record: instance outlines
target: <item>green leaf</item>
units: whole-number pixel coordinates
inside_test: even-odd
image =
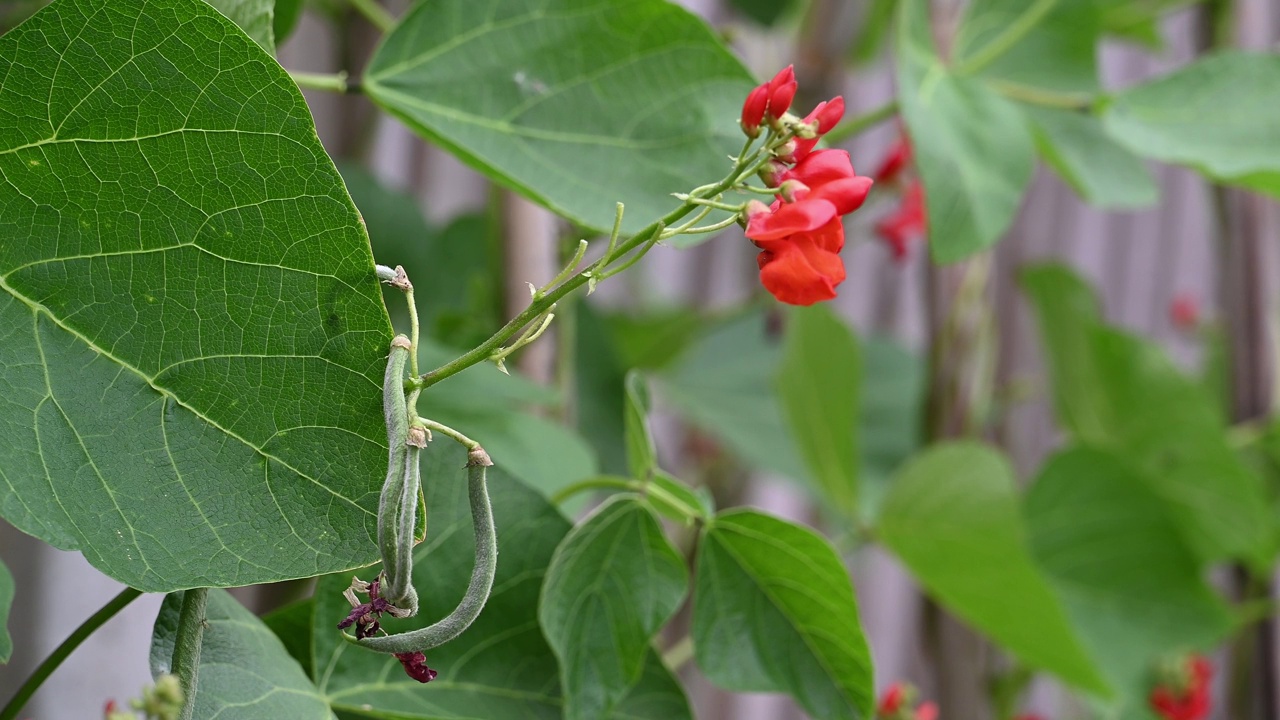
[[[796,0],[729,0],[729,4],[740,13],[760,25],[767,27],[773,27],[797,5]]]
[[[0,400],[5,517],[21,529],[64,549],[78,549],[100,570],[142,591],[240,585],[309,576],[364,564],[373,559],[377,487],[387,455],[380,395],[390,332],[364,230],[335,169],[319,143],[303,97],[275,61],[206,3],[195,0],[57,0],[0,41],[0,237],[24,239],[0,244],[0,365],[6,390]],[[64,56],[66,72],[51,73]]]
[[[795,478],[806,478],[804,466],[783,420],[783,416],[774,390],[780,353],[778,346],[766,340],[763,313],[751,312],[709,329],[660,376],[663,396],[684,418],[722,442],[748,465]]]
[[[605,316],[622,367],[650,370],[659,370],[665,368],[708,329],[708,319],[701,314],[686,308],[651,309],[641,314],[621,312]]]
[[[314,632],[315,680],[336,711],[419,719],[452,718],[562,718],[558,662],[538,627],[539,590],[556,547],[570,530],[570,523],[548,502],[497,466],[488,473],[499,547],[498,566],[493,592],[477,621],[458,638],[428,653],[428,664],[440,672],[436,680],[425,686],[407,677],[395,658],[352,647],[338,637],[336,625],[351,609],[340,593],[350,584],[350,574],[323,577],[317,587]],[[451,611],[463,596],[473,567],[473,533],[466,495],[465,454],[458,446],[436,442],[423,456],[423,483],[427,501],[429,537],[415,552],[414,584],[419,590],[421,609],[417,618],[384,622],[389,633],[427,625]],[[661,667],[660,659],[651,654],[642,680],[608,717],[653,720],[688,717],[687,705],[678,684]],[[359,572],[367,580],[379,572],[376,566]],[[684,713],[660,714],[675,707],[685,707]]]
[[[1091,115],[1072,111],[1027,105],[1022,108],[1031,119],[1037,146],[1043,158],[1086,202],[1101,208],[1134,208],[1148,206],[1157,201],[1158,189],[1145,163],[1107,136],[1100,121]]]
[[[860,457],[857,433],[862,360],[858,340],[847,325],[824,305],[797,309],[791,312],[784,343],[784,356],[777,373],[778,394],[793,438],[815,480],[834,509],[848,517],[856,514],[858,494]]]
[[[1134,460],[1159,481],[1158,493],[1182,519],[1181,525],[1199,555],[1206,560],[1247,559],[1262,566],[1275,550],[1275,532],[1260,479],[1244,465],[1227,441],[1225,420],[1200,383],[1181,374],[1157,346],[1103,324],[1092,291],[1066,268],[1050,265],[1025,270],[1021,281],[1036,309],[1047,352],[1057,415],[1062,425],[1084,443],[1117,450]]]
[[[675,208],[670,194],[722,178],[731,167],[726,157],[740,151],[743,140],[736,121],[753,80],[702,21],[675,5],[659,0],[637,0],[620,5],[610,0],[495,0],[485,3],[418,3],[385,39],[370,62],[363,81],[364,92],[385,109],[482,172],[581,225],[603,231],[613,225],[616,202],[626,202],[623,232],[633,232]]]
[[[334,717],[323,698],[295,660],[288,654],[278,638],[257,618],[224,590],[209,590],[198,672],[198,683],[193,714],[193,720],[210,720],[216,717],[233,717],[243,720],[264,720],[317,718],[327,720]],[[169,673],[184,591],[166,595],[156,621],[152,640],[150,661],[153,676]]]
[[[731,510],[716,517],[703,533],[697,558],[692,631],[697,664],[712,682],[728,690],[747,692],[787,692],[814,718],[871,718],[874,703],[871,659],[859,622],[856,602],[848,573],[830,543],[812,531],[755,510]]]
[[[1207,649],[1223,639],[1233,626],[1224,603],[1203,580],[1204,568],[1178,529],[1178,521],[1152,487],[1158,483],[1116,453],[1081,448],[1060,453],[1047,463],[1026,498],[1025,509],[1033,553],[1050,577],[1084,643],[1114,687],[1138,701],[1144,700],[1149,684],[1148,673],[1163,656],[1190,648]]]
[[[308,598],[285,605],[262,616],[261,620],[279,639],[287,651],[301,666],[305,674],[311,676],[313,672],[313,655],[311,630],[314,620],[315,599]]]
[[[625,387],[627,372],[619,357],[611,329],[598,310],[589,303],[576,301],[572,309],[575,372],[574,413],[578,431],[596,452],[602,472],[623,477],[629,472],[625,423],[626,408]]]
[[[1152,50],[1158,50],[1164,48],[1164,41],[1161,35],[1160,26],[1161,15],[1184,4],[1184,0],[1114,0],[1102,4],[1102,24],[1105,32],[1120,38],[1141,44]]]
[[[305,0],[275,0],[274,6],[273,29],[274,42],[278,45],[283,44],[295,29],[304,9]]]
[[[862,463],[859,474],[862,479],[859,504],[864,519],[873,519],[878,513],[880,503],[895,472],[921,445],[922,414],[926,385],[926,366],[921,356],[893,341],[879,338],[869,338],[863,345],[863,381],[857,434],[860,440]]]
[[[275,42],[273,30],[275,0],[205,0],[234,23],[268,53],[275,54]]]
[[[1280,196],[1280,124],[1275,123],[1275,110],[1280,104],[1280,55],[1226,52],[1197,61],[1175,72],[1117,94],[1105,109],[1104,120],[1107,130],[1117,141],[1139,155],[1171,163],[1188,165],[1217,180]]]
[[[897,13],[898,0],[872,0],[865,4],[866,9],[859,25],[861,29],[850,49],[851,60],[858,65],[870,63],[878,59],[893,31],[893,20]]]
[[[646,498],[656,512],[675,521],[688,525],[698,518],[705,519],[713,515],[715,511],[709,494],[705,492],[705,487],[700,488],[701,493],[695,491],[670,474],[657,470],[647,482],[645,493]]]
[[[1073,629],[1062,604],[1031,557],[1021,517],[1011,468],[1000,454],[976,443],[954,443],[933,446],[902,470],[882,505],[878,537],[898,556],[937,601],[1033,667],[1044,669],[1085,690],[1106,693],[1107,687]]]
[[[4,563],[0,561],[0,664],[7,663],[10,659],[13,647],[12,640],[7,624],[9,615],[15,592],[15,585],[12,575]]]
[[[628,462],[631,475],[639,480],[647,478],[657,469],[657,457],[656,448],[648,426],[648,416],[650,409],[648,388],[644,376],[636,371],[630,371],[625,378],[626,407],[624,423]]]
[[[1096,50],[1101,25],[1100,8],[1097,0],[975,0],[967,6],[963,22],[956,37],[953,54],[962,73],[972,66],[982,78],[998,85],[1010,84],[1040,91],[1091,96],[1098,90]]]
[[[899,99],[925,193],[932,259],[940,263],[955,262],[995,244],[1010,226],[1034,171],[1034,147],[1026,121],[1018,108],[974,78],[953,76],[935,53],[928,17],[927,0],[902,0],[896,50]]]
[[[552,559],[539,600],[539,622],[561,665],[561,679],[565,700],[565,717],[572,720],[603,717],[640,678],[652,638],[680,607],[689,582],[683,558],[665,537],[660,525],[647,508],[633,496],[619,495],[610,498],[564,538]]]

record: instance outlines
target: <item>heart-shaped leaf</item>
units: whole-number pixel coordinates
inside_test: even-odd
[[[272,631],[224,590],[209,590],[197,673],[198,681],[192,718],[196,720],[231,717],[241,720],[310,720],[329,720],[334,717],[325,700]],[[165,597],[155,624],[150,659],[153,676],[171,672],[171,664],[184,592],[176,592]]]
[[[824,305],[810,308],[796,308],[789,316],[783,359],[777,373],[778,394],[793,438],[812,476],[833,509],[851,518],[856,514],[861,460],[857,433],[862,369],[862,358],[857,338],[847,325]]]
[[[994,244],[1011,225],[1034,170],[1034,146],[1025,118],[1017,107],[975,78],[957,76],[938,58],[928,21],[928,0],[901,0],[896,52],[899,95],[903,117],[912,141],[926,200],[930,247],[933,260],[943,263],[960,260]]]
[[[1064,608],[1032,558],[1019,510],[1012,470],[999,454],[978,444],[956,443],[935,446],[907,465],[897,477],[882,505],[878,537],[901,559],[936,600],[1031,665],[1049,670],[1076,686],[1102,693],[1108,688],[1072,628]]]
[[[1142,156],[1193,167],[1213,178],[1280,196],[1280,124],[1276,124],[1276,108],[1280,106],[1280,56],[1273,53],[1225,52],[1194,63],[1168,75],[1116,94],[1106,109],[1104,119],[1107,131],[1123,145]]]
[[[205,0],[231,20],[268,53],[275,54],[275,41],[273,29],[275,0]]]
[[[274,60],[210,6],[198,0],[57,0],[0,39],[0,290],[0,423],[7,441],[0,448],[0,512],[18,527],[64,549],[80,549],[91,563],[124,583],[146,590],[245,584],[308,576],[364,564],[373,559],[377,487],[385,469],[386,441],[379,398],[390,332],[365,233],[332,163],[321,147],[302,95]]]
[[[640,679],[652,638],[680,606],[689,582],[683,558],[664,536],[661,525],[635,496],[621,495],[609,499],[564,538],[551,561],[539,601],[539,620],[544,633],[560,661],[566,718],[586,720],[603,717]]]
[[[1026,498],[1025,507],[1033,553],[1059,593],[1076,628],[1101,669],[1116,688],[1131,700],[1144,700],[1151,670],[1161,658],[1187,648],[1210,648],[1233,627],[1224,603],[1203,580],[1205,568],[1180,533],[1177,517],[1152,488],[1156,483],[1118,454],[1077,447],[1049,460]]]
[[[752,79],[701,20],[666,0],[536,0],[496,0],[492,2],[420,3],[404,17],[378,48],[364,76],[363,89],[374,101],[489,176],[578,223],[601,230],[613,226],[616,202],[625,202],[624,231],[635,231],[673,209],[671,194],[722,178],[731,167],[725,156],[739,152],[743,139],[736,122]]]
[[[1068,110],[1030,106],[1023,106],[1032,123],[1037,146],[1042,157],[1084,200],[1097,207],[1110,208],[1130,208],[1150,205],[1157,200],[1158,189],[1144,162],[1107,136],[1100,121],[1092,115]]]
[[[1097,302],[1088,286],[1064,266],[1048,265],[1024,270],[1021,283],[1033,302],[1046,348],[1058,421],[1082,443],[1117,450],[1136,461],[1159,482],[1156,489],[1171,509],[1183,518],[1180,527],[1200,556],[1207,560],[1248,559],[1263,567],[1274,554],[1277,536],[1261,481],[1243,462],[1228,442],[1225,420],[1201,384],[1181,373],[1157,346],[1102,323]]]
[[[752,692],[787,692],[814,718],[871,718],[874,701],[871,663],[848,573],[830,544],[813,531],[753,510],[730,510],[714,518],[702,536],[697,560],[692,633],[697,663],[711,681],[729,690]]]

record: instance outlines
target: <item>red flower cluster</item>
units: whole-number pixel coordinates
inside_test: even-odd
[[[885,692],[881,698],[876,711],[876,719],[881,720],[936,720],[939,713],[938,706],[932,702],[926,702],[912,708],[915,692],[914,688],[903,683],[894,683]]]
[[[837,125],[844,113],[844,100],[838,97],[820,104],[800,123],[805,130],[776,149],[776,159],[761,172],[767,184],[778,189],[778,199],[769,206],[757,201],[749,202],[745,212],[747,223],[746,235],[762,250],[757,257],[762,285],[781,302],[797,305],[809,305],[836,297],[835,287],[845,279],[845,270],[839,255],[845,240],[841,216],[862,206],[873,180],[855,175],[848,153],[841,150],[813,150],[820,137]],[[769,82],[753,90],[745,105],[742,120],[744,131],[759,127],[760,118],[779,117],[787,109],[794,94],[794,74],[789,67]],[[777,97],[785,101],[785,106],[774,102]]]
[[[1208,716],[1211,708],[1209,687],[1213,670],[1208,660],[1201,655],[1192,655],[1188,659],[1179,682],[1158,684],[1152,691],[1149,700],[1151,707],[1159,716],[1168,720],[1202,720]]]
[[[901,203],[898,208],[876,222],[875,231],[888,245],[895,260],[902,261],[907,257],[910,243],[913,239],[923,236],[927,229],[923,188],[918,176],[907,180]],[[899,185],[912,159],[912,147],[906,136],[902,135],[888,153],[874,176],[876,182]]]

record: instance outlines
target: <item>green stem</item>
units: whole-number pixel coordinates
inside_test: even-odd
[[[349,4],[372,24],[384,33],[389,32],[396,24],[395,18],[384,8],[374,0],[349,0]]]
[[[557,505],[562,504],[574,495],[584,492],[595,490],[634,490],[641,489],[636,481],[618,476],[601,475],[573,483],[559,490],[550,497],[550,503]]]
[[[194,588],[184,591],[171,663],[171,671],[178,676],[183,693],[183,707],[177,720],[191,720],[198,688],[198,676],[203,635],[207,623],[206,612],[208,588]]]
[[[1096,101],[1096,97],[1092,95],[1082,94],[1060,93],[1015,83],[992,79],[987,81],[988,85],[1007,98],[1038,106],[1074,110],[1084,110],[1092,107]]]
[[[474,451],[480,448],[480,444],[462,433],[444,424],[424,418],[418,417],[413,422],[414,424],[427,429],[441,434],[454,440],[465,447],[469,451]]]
[[[1015,21],[1006,26],[1002,33],[979,50],[957,68],[956,75],[971,75],[980,72],[1002,56],[1031,32],[1057,4],[1057,0],[1039,0],[1026,8]]]
[[[359,84],[348,81],[348,75],[345,71],[332,74],[324,73],[313,73],[294,71],[289,71],[290,78],[301,88],[314,89],[343,94],[359,92]]]
[[[574,275],[533,302],[480,345],[455,359],[421,376],[419,384],[422,389],[428,387],[487,359],[515,334],[548,311],[557,301],[590,280],[593,274],[603,270],[602,262],[597,263]],[[617,251],[619,255],[656,240],[663,229],[682,219],[697,208],[696,198],[690,197],[660,220],[650,224],[625,241],[618,244]],[[754,173],[761,161],[759,154],[747,157],[744,150],[733,171],[720,182],[706,187],[705,194],[711,196],[717,195],[736,185],[744,175]]]
[[[896,115],[899,110],[898,100],[893,100],[879,107],[845,121],[835,127],[824,136],[828,143],[834,144],[856,136]]]
[[[684,234],[703,234],[717,232],[738,223],[738,217],[731,217],[724,220],[706,226],[696,227],[684,227],[678,232],[673,232],[669,235],[664,236],[664,238]]]
[[[486,483],[486,468],[493,463],[482,448],[476,447],[470,451],[468,458],[468,489],[475,536],[475,563],[471,580],[463,599],[449,615],[429,627],[403,633],[357,640],[343,632],[344,639],[366,648],[385,653],[424,652],[445,643],[461,634],[478,617],[488,599],[496,572],[497,540]]]
[[[80,644],[121,610],[142,594],[140,590],[126,588],[76,628],[32,673],[0,712],[0,720],[13,720],[44,682]]]

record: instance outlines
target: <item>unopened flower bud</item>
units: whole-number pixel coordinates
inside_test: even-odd
[[[779,193],[786,202],[793,203],[807,195],[810,189],[809,186],[798,180],[793,180],[784,181],[779,188]]]
[[[790,168],[787,164],[774,158],[764,165],[758,172],[758,177],[764,182],[767,187],[777,187],[782,181],[783,176]]]
[[[797,161],[796,152],[798,146],[796,140],[789,140],[774,150],[774,154],[777,159],[785,163],[793,163]]]

